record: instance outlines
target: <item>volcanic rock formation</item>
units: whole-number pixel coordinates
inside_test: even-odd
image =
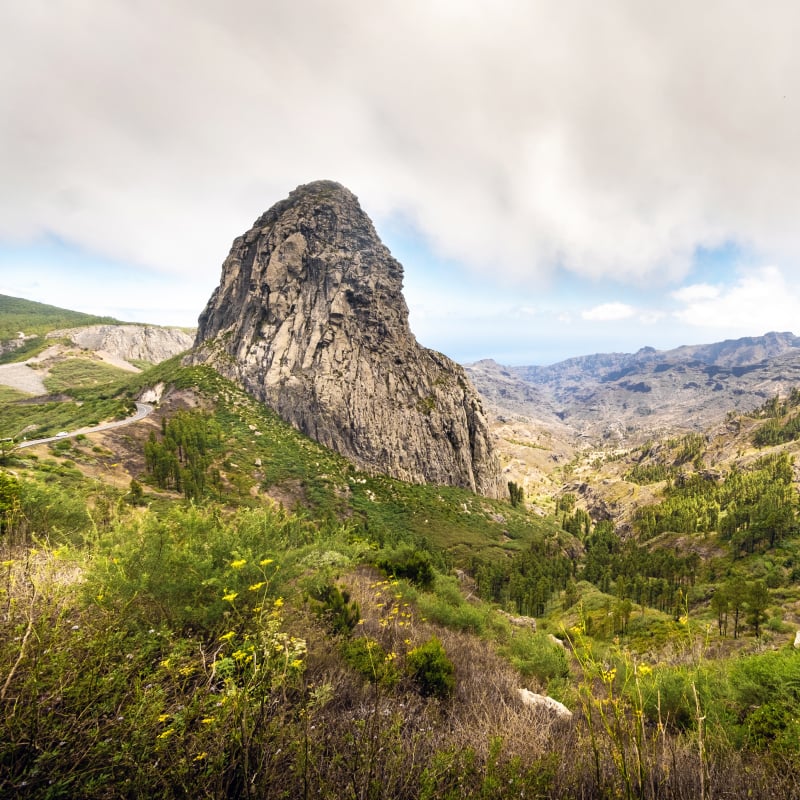
[[[200,317],[193,362],[211,364],[223,375],[234,380],[306,434],[344,455],[364,470],[383,472],[403,480],[458,485],[492,497],[501,494],[499,468],[479,398],[462,368],[440,353],[421,347],[411,333],[402,288],[403,269],[380,240],[354,194],[335,182],[321,181],[302,186],[261,216],[245,235],[236,239],[223,266],[221,282]]]
[[[68,338],[76,344],[86,349],[106,353],[125,360],[140,360],[155,364],[189,349],[193,342],[193,337],[186,331],[176,328],[127,324],[120,325],[97,325],[59,331],[48,334],[48,338]]]

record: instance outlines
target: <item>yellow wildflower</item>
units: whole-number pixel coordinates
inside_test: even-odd
[[[208,752],[204,751],[200,753],[192,760],[196,761],[200,761],[203,760],[207,758],[207,753]]]
[[[232,603],[238,595],[238,592],[230,591],[226,588],[222,598],[225,601]]]
[[[246,559],[238,559],[231,562],[230,566],[234,569],[240,569],[246,565]]]
[[[160,715],[159,714],[158,721],[161,723],[165,722],[169,719],[171,715],[165,713]]]
[[[273,563],[273,559],[269,558],[264,558],[266,559],[262,559],[259,563],[259,565],[263,567],[267,566],[272,563]]]
[[[265,581],[261,581],[256,583],[249,586],[249,590],[252,591],[257,591],[261,589],[266,583]]]
[[[175,732],[174,728],[168,728],[160,734],[159,734],[157,738],[162,740],[166,739],[170,736]]]
[[[215,717],[206,717],[201,720],[201,724],[208,725],[213,724],[211,723],[215,722]]]
[[[231,639],[236,635],[234,631],[228,631],[228,632],[220,636],[219,639],[221,641],[228,641]]]
[[[282,597],[277,597],[279,598],[276,598],[273,604],[274,608],[278,609],[282,607],[284,605],[284,601]]]
[[[616,675],[616,669],[617,668],[613,667],[607,670],[601,670],[601,679],[605,682],[610,684],[614,679]]]

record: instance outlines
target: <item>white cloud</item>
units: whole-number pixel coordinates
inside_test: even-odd
[[[583,319],[589,321],[616,321],[628,319],[634,316],[636,312],[632,306],[618,302],[612,302],[598,305],[581,313]]]
[[[705,284],[693,284],[682,288],[671,293],[673,298],[680,302],[688,304],[698,302],[715,299],[720,295],[721,291],[720,287]]]
[[[702,10],[688,0],[656,5],[617,0],[561,4],[510,2],[366,4],[353,0],[230,0],[145,0],[140,1],[28,0],[0,7],[0,104],[4,110],[0,136],[0,239],[24,239],[50,233],[95,253],[192,276],[215,277],[232,239],[296,184],[323,177],[340,180],[356,192],[372,217],[401,214],[413,222],[441,254],[468,263],[494,278],[541,280],[556,264],[582,276],[665,282],[685,278],[695,248],[735,240],[777,259],[800,256],[795,210],[800,173],[800,98],[794,94],[800,61],[794,35],[800,24],[800,3],[771,3],[768,13],[755,3],[706,0]]]
[[[666,312],[655,310],[646,310],[639,313],[638,319],[641,324],[648,325],[654,325],[662,321],[667,316]]]
[[[698,287],[687,287],[688,291],[674,293],[675,297],[685,305],[673,314],[680,322],[696,327],[737,331],[739,335],[759,335],[769,331],[793,331],[797,329],[800,318],[800,284],[788,282],[781,271],[775,267],[769,266],[741,273],[735,282],[725,287],[714,287],[715,291],[690,291]]]

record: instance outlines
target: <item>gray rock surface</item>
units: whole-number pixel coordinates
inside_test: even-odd
[[[572,719],[573,713],[565,705],[550,697],[532,692],[524,688],[519,688],[518,693],[524,705],[538,709],[543,709],[557,718],[567,720]]]
[[[108,353],[115,357],[126,361],[139,360],[155,364],[189,349],[193,343],[193,336],[182,329],[140,325],[97,325],[53,332],[48,334],[48,338],[68,338],[80,347],[94,351]]]
[[[442,354],[419,346],[409,328],[407,307],[402,294],[403,269],[384,246],[354,195],[337,183],[322,181],[302,186],[261,216],[246,234],[236,239],[223,266],[221,281],[200,318],[192,363],[210,363],[223,375],[234,380],[306,434],[342,454],[363,469],[386,473],[403,480],[458,485],[492,497],[501,495],[499,467],[480,400],[462,368]]]
[[[761,336],[659,351],[648,347],[633,354],[613,353],[578,357],[548,366],[502,366],[489,359],[465,367],[472,381],[497,414],[522,414],[545,424],[557,421],[584,439],[634,442],[673,432],[702,431],[722,420],[729,411],[743,413],[753,410],[777,394],[786,395],[800,380],[800,339],[789,333],[771,333]]]

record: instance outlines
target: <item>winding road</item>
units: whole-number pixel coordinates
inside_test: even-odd
[[[145,418],[153,412],[154,408],[152,404],[136,401],[137,410],[135,414],[123,420],[106,423],[93,427],[84,428],[71,432],[67,432],[54,436],[21,442],[16,445],[20,449],[36,445],[75,437],[82,434],[104,431],[132,424]]]

